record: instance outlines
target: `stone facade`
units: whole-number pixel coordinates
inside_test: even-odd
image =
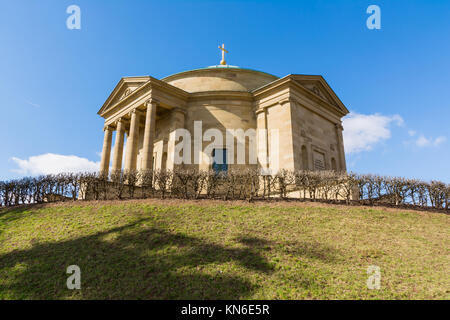
[[[228,167],[272,167],[272,162],[267,163],[258,156],[258,164],[252,164],[249,159],[251,151],[265,153],[269,158],[276,155],[280,169],[297,170],[301,169],[346,171],[343,144],[341,118],[349,112],[346,108],[321,76],[301,75],[289,75],[281,78],[262,72],[225,65],[183,72],[159,80],[149,76],[122,78],[97,114],[105,118],[103,150],[100,171],[108,173],[112,154],[112,170],[174,169],[176,165],[188,168],[210,169],[212,164],[196,161],[194,121],[202,121],[202,132],[211,129],[218,129],[226,138],[226,131],[231,129],[254,130],[267,129],[266,133],[257,136],[255,145],[245,139],[245,163],[238,164],[237,141],[233,141],[234,149],[224,141],[222,147],[228,150],[235,149],[228,156],[233,158]],[[172,132],[178,129],[186,129],[191,135],[191,164],[174,164],[174,145]],[[201,152],[212,142],[201,139]],[[278,129],[278,137],[274,136],[272,129]],[[111,146],[114,132],[115,146]],[[275,154],[275,150],[279,150],[279,154]]]

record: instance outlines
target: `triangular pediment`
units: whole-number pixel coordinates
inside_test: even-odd
[[[316,95],[323,99],[332,104],[334,104],[334,102],[326,92],[323,87],[318,81],[314,82],[300,82],[298,81],[300,84],[312,92]]]
[[[333,110],[341,116],[343,116],[349,113],[349,111],[321,75],[311,75],[291,74],[281,78],[280,78],[270,83],[252,91],[255,97],[262,97],[269,94],[275,90],[275,91],[286,86],[296,87],[318,102],[326,104],[329,109]]]
[[[98,114],[102,114],[112,106],[116,104],[127,97],[139,88],[149,81],[150,77],[146,76],[141,77],[123,77],[115,87],[106,101],[98,112]]]
[[[317,97],[339,109],[341,112],[348,113],[349,111],[337,96],[322,76],[318,75],[292,75],[293,80],[300,85],[308,90]]]

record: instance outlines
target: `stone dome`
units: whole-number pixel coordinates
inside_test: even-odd
[[[214,91],[231,91],[248,92],[263,86],[279,78],[278,77],[264,72],[249,69],[245,69],[234,66],[224,65],[226,66],[219,65],[205,68],[192,70],[179,73],[166,77],[161,80],[190,93]]]

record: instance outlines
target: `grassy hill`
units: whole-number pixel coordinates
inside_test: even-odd
[[[80,202],[28,206],[0,210],[0,299],[123,299],[380,299],[450,299],[449,281],[450,216],[445,214],[382,208],[352,207],[311,203],[262,203],[250,204],[243,202],[159,200],[128,201]],[[81,290],[68,290],[66,268],[74,264],[81,268]],[[381,289],[372,291],[367,288],[367,268],[371,265],[379,266],[381,271]]]

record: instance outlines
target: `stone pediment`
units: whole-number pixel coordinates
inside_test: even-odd
[[[299,83],[301,84],[306,88],[308,89],[316,95],[323,99],[332,104],[336,104],[335,103],[329,96],[322,87],[322,85],[318,82],[314,83]]]
[[[294,81],[302,86],[307,89],[316,96],[322,100],[323,100],[337,108],[344,113],[348,113],[349,111],[337,96],[325,80],[324,80],[322,76],[310,75],[291,75]]]
[[[130,95],[133,91],[139,87],[140,86],[134,85],[125,85],[118,93],[114,100],[112,100],[112,104],[114,104]]]
[[[349,111],[337,96],[321,75],[309,75],[291,74],[276,80],[266,85],[252,91],[252,93],[256,99],[261,99],[261,97],[267,96],[286,86],[292,86],[293,88],[297,87],[302,92],[307,93],[306,95],[320,103],[326,104],[329,109],[335,111],[341,116],[348,114]]]
[[[141,77],[128,77],[122,78],[119,82],[115,87],[97,114],[101,114],[112,106],[116,104],[127,97],[133,92],[142,86],[150,80],[150,77],[146,76]]]

